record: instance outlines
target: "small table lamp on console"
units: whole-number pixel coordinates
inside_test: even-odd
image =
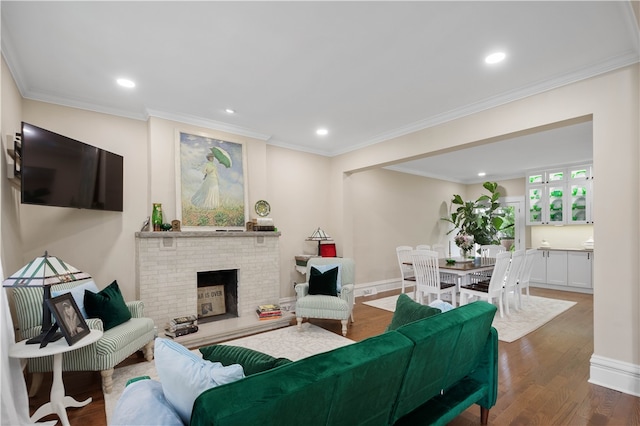
[[[333,241],[331,237],[324,231],[320,228],[318,227],[312,234],[310,237],[306,238],[306,241],[318,241],[318,256],[321,256],[321,242],[324,241]]]
[[[44,287],[43,300],[42,329],[41,334],[27,341],[27,344],[40,344],[45,347],[47,343],[57,340],[63,336],[60,332],[53,333],[49,333],[52,327],[51,317],[51,313],[46,300],[51,298],[51,286],[91,278],[89,274],[80,271],[76,268],[67,264],[63,261],[55,256],[51,256],[45,251],[44,256],[36,258],[2,282],[2,286],[18,288],[21,287]]]

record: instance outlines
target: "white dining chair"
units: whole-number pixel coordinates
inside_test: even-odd
[[[456,284],[452,283],[442,282],[440,276],[438,255],[437,252],[429,250],[414,250],[411,254],[416,281],[416,291],[415,300],[424,305],[424,295],[428,300],[427,304],[431,302],[431,295],[435,294],[439,300],[443,294],[450,294],[452,306],[456,306]]]
[[[496,255],[496,262],[489,282],[483,281],[460,286],[460,306],[464,305],[468,303],[470,297],[476,297],[480,299],[484,299],[491,303],[497,302],[501,318],[504,317],[502,298],[503,286],[510,262],[511,252],[503,252]]]
[[[530,297],[529,283],[537,252],[537,249],[530,249],[525,251],[525,259],[522,267],[520,273],[518,280],[518,301],[520,308],[523,306],[522,299],[522,292],[526,289],[527,302]]]
[[[524,264],[525,256],[525,250],[518,250],[511,253],[511,259],[508,271],[505,280],[503,295],[503,299],[507,316],[510,315],[510,295],[513,295],[514,305],[517,311],[519,306],[518,289],[518,281]]]
[[[415,249],[418,250],[431,250],[431,246],[426,244],[420,244],[422,245],[417,245]]]
[[[405,291],[405,287],[408,286],[415,287],[415,279],[414,270],[411,265],[412,259],[411,254],[414,249],[410,246],[397,246],[396,249],[397,258],[401,274],[401,292],[404,293]]]

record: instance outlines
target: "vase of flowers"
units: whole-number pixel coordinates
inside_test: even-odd
[[[462,258],[465,259],[467,258],[474,245],[474,237],[461,232],[454,237],[454,241],[456,245],[460,248]]]

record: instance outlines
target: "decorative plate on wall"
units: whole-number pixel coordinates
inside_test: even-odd
[[[264,217],[267,216],[270,212],[270,206],[268,202],[264,200],[260,200],[256,202],[255,207],[255,211],[260,217]]]

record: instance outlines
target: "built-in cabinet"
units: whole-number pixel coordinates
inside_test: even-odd
[[[528,172],[526,178],[527,207],[526,225],[559,225],[588,224],[593,223],[592,205],[593,199],[593,188],[592,184],[593,176],[592,165],[577,165],[579,166],[564,167]]]
[[[539,249],[537,252],[530,280],[531,286],[551,288],[572,291],[584,291],[591,292],[593,287],[592,278],[593,252],[581,250],[557,250]]]

